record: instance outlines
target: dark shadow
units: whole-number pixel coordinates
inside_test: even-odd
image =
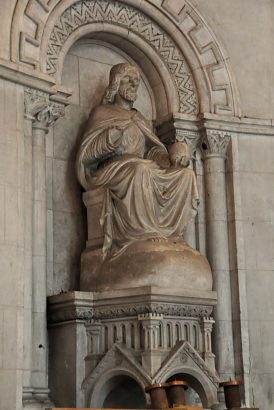
[[[100,393],[104,398],[102,402],[102,408],[133,408],[137,409],[146,408],[146,404],[143,390],[139,384],[135,380],[128,376],[124,375],[119,375],[113,377],[106,382],[102,389]]]

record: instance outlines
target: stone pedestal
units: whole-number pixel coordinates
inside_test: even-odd
[[[72,292],[62,294],[48,298],[48,313],[50,348],[50,376],[52,397],[56,404],[70,406],[104,407],[104,402],[109,392],[115,390],[115,384],[119,377],[135,381],[145,398],[144,388],[149,384],[163,382],[177,374],[183,375],[191,387],[197,391],[206,408],[217,402],[217,390],[219,380],[215,373],[214,358],[210,343],[212,327],[214,322],[211,317],[213,307],[216,303],[216,293],[211,291],[183,290],[146,286],[139,288],[101,292]],[[146,397],[147,405],[150,398]]]
[[[89,247],[82,253],[80,286],[81,290],[88,291],[107,291],[113,289],[120,289],[133,288],[143,286],[160,286],[164,288],[169,288],[175,286],[181,289],[206,290],[210,291],[212,288],[212,273],[207,259],[182,240],[168,239],[170,240],[158,241],[146,240],[133,242],[119,257],[102,261],[102,249],[94,250]]]

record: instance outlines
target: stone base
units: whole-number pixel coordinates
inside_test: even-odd
[[[56,402],[68,407],[102,407],[108,386],[113,386],[120,377],[126,377],[130,380],[138,381],[138,387],[145,401],[144,406],[149,401],[144,392],[147,385],[154,383],[161,383],[174,375],[183,373],[190,386],[211,406],[217,402],[217,393],[219,381],[215,371],[214,359],[210,342],[214,320],[210,317],[216,301],[216,292],[206,291],[174,289],[147,286],[138,288],[105,292],[70,292],[48,298],[49,355],[50,359],[49,377],[52,399]]]
[[[106,291],[114,289],[120,289],[133,288],[143,286],[160,286],[163,288],[170,288],[202,290],[210,291],[212,288],[212,275],[210,266],[206,258],[197,251],[192,248],[183,240],[173,240],[156,241],[148,240],[135,242],[128,247],[120,256],[102,261],[102,254],[101,250],[92,250],[88,248],[82,254],[81,266],[80,289],[86,291]]]

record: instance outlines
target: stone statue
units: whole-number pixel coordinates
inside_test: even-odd
[[[102,217],[105,238],[103,250],[104,257],[108,254],[117,255],[134,241],[139,240],[161,238],[180,237],[186,225],[195,214],[198,196],[194,172],[187,168],[189,161],[184,159],[190,154],[186,144],[177,143],[170,149],[172,165],[166,148],[152,131],[151,125],[138,111],[133,108],[133,104],[137,97],[137,91],[140,80],[140,75],[136,67],[127,63],[115,65],[110,72],[110,80],[101,105],[95,109],[90,118],[77,158],[77,170],[79,181],[86,190],[96,187],[105,187],[105,198]],[[179,158],[183,157],[184,161],[180,162]]]
[[[153,132],[151,125],[133,106],[140,81],[140,75],[136,67],[130,64],[124,63],[113,66],[110,72],[110,80],[101,104],[91,114],[77,157],[77,173],[79,181],[88,192],[101,187],[104,192],[101,217],[104,239],[102,250],[95,251],[88,247],[82,255],[81,282],[81,290],[102,290],[160,284],[165,287],[181,285],[187,283],[187,286],[205,289],[211,288],[212,284],[211,272],[207,262],[197,251],[189,247],[182,239],[183,231],[189,221],[196,215],[198,196],[195,174],[188,166],[191,156],[189,149],[186,144],[176,143],[169,148],[169,152]]]

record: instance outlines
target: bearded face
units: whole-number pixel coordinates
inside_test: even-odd
[[[138,72],[134,69],[129,69],[124,75],[121,79],[120,82],[119,90],[118,92],[121,97],[128,101],[133,102],[136,100],[137,96],[137,92],[139,85],[140,81],[140,77]]]

